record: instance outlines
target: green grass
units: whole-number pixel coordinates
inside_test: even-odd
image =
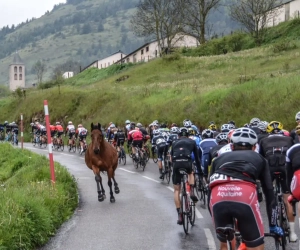
[[[55,162],[55,168],[56,182],[54,188],[50,182],[50,177],[49,162],[47,158],[35,154],[29,151],[13,148],[10,144],[0,144],[0,221],[1,225],[0,230],[0,249],[7,249],[11,250],[18,249],[34,249],[45,244],[56,231],[63,222],[70,218],[78,204],[78,193],[75,180],[70,175],[66,169],[59,164]]]
[[[111,121],[121,125],[128,119],[148,124],[155,119],[169,123],[174,122],[181,124],[184,119],[189,118],[200,127],[206,127],[209,121],[213,120],[219,124],[225,123],[229,120],[234,120],[241,126],[255,116],[265,120],[280,120],[288,130],[295,126],[294,119],[295,113],[299,111],[299,100],[298,93],[300,66],[300,42],[295,35],[291,35],[287,33],[285,38],[259,47],[236,52],[230,52],[225,55],[203,56],[186,56],[180,52],[142,64],[129,67],[121,70],[116,66],[104,70],[90,69],[77,76],[66,81],[65,85],[60,88],[61,95],[57,87],[44,90],[28,90],[26,99],[14,98],[0,99],[0,120],[19,120],[19,114],[23,113],[26,124],[25,129],[25,135],[29,133],[29,122],[38,114],[43,118],[43,100],[47,99],[49,103],[50,117],[52,122],[59,120],[66,124],[70,119],[76,124],[81,123],[89,129],[91,122],[100,122],[105,126]],[[294,28],[297,19],[269,30],[276,34],[276,29],[285,28],[294,32]],[[129,78],[119,82],[115,81],[125,75]]]

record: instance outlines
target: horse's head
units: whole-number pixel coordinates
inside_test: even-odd
[[[91,132],[92,148],[95,154],[99,154],[100,152],[102,141],[104,140],[103,135],[101,129],[101,124],[99,123],[96,125],[95,126],[92,122],[91,125]]]

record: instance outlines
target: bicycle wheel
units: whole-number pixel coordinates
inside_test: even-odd
[[[289,235],[289,228],[287,219],[287,215],[285,206],[282,200],[280,203],[280,211],[278,215],[279,219],[279,224],[280,226],[283,230],[285,234],[285,236],[281,237],[281,244],[282,250],[285,250],[286,248],[287,243]]]
[[[167,166],[165,175],[166,177],[167,184],[171,183],[170,182],[172,169],[171,170],[170,162],[167,162],[167,165],[165,166]]]
[[[47,141],[47,140],[45,137],[44,139],[41,146],[42,148],[46,148],[48,144]]]
[[[126,166],[126,154],[122,154],[122,156],[121,160],[124,166],[125,164]]]
[[[148,162],[150,158],[150,151],[148,146],[145,146],[144,149],[146,156],[146,161]]]
[[[184,191],[181,198],[181,205],[182,213],[183,225],[184,231],[187,235],[188,234],[189,226],[189,210],[188,206],[189,206],[187,198],[187,195]]]
[[[199,200],[202,200],[203,196],[202,198],[202,194],[200,190],[201,190],[199,179],[199,176],[196,172],[194,175],[194,184],[195,182],[194,186],[195,184],[194,188],[195,194]]]
[[[35,148],[36,144],[36,139],[34,138],[32,138],[32,144]]]
[[[192,201],[190,201],[190,205],[189,218],[190,223],[193,227],[195,224],[195,203]]]
[[[64,143],[62,139],[61,140],[59,145],[59,149],[62,151],[64,151]]]

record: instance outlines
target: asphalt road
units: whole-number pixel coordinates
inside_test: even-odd
[[[116,202],[112,204],[109,200],[109,190],[106,176],[103,177],[107,198],[102,202],[98,202],[96,184],[92,171],[86,167],[83,156],[80,156],[76,153],[68,153],[65,148],[64,152],[54,152],[54,160],[65,166],[76,179],[78,183],[80,199],[79,205],[71,219],[62,225],[55,236],[41,250],[65,249],[63,250],[100,249],[137,250],[178,249],[218,250],[220,245],[216,239],[211,217],[207,209],[198,204],[196,206],[196,222],[194,227],[190,228],[190,233],[186,236],[182,226],[176,225],[177,215],[173,199],[173,187],[160,180],[157,165],[150,159],[144,172],[140,169],[135,169],[131,159],[127,156],[127,164],[118,167],[116,171],[116,180],[119,185],[120,193],[115,195]],[[47,150],[33,147],[30,143],[23,147],[43,155],[48,155]],[[274,250],[274,239],[265,238],[265,250]],[[268,226],[264,202],[261,202],[261,209],[265,224],[266,233]],[[287,249],[292,250],[300,249],[298,242],[289,244]],[[297,234],[300,236],[298,218],[296,222]]]

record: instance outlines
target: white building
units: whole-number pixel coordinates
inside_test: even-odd
[[[82,70],[83,72],[86,69],[90,68],[95,67],[99,69],[106,68],[112,65],[126,56],[127,55],[120,50],[103,59],[99,60],[97,60],[93,62]]]
[[[154,41],[147,43],[123,58],[116,63],[129,63],[146,62],[150,60],[160,56],[159,49],[158,41]],[[194,37],[189,35],[177,34],[172,41],[172,45],[171,46],[172,48],[189,47],[197,47],[199,44],[198,40]],[[166,44],[166,39],[164,42],[165,46]]]
[[[277,25],[282,22],[287,21],[294,18],[299,18],[300,16],[300,0],[284,0],[282,4],[277,7],[276,15],[270,14],[271,15],[268,19],[267,17],[268,22],[266,26],[267,27],[272,27]]]
[[[66,79],[74,76],[74,72],[66,72],[61,76],[65,79]]]

